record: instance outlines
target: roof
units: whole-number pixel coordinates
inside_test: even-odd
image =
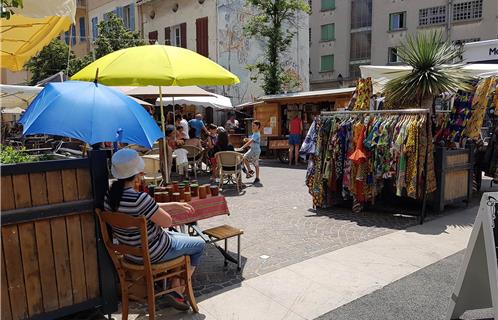
[[[349,88],[343,88],[324,90],[311,91],[291,93],[272,95],[261,96],[258,100],[265,101],[275,101],[288,99],[295,98],[312,98],[328,96],[333,96],[345,94],[350,94],[354,92],[356,88],[353,87]]]
[[[162,96],[165,97],[193,96],[213,96],[213,94],[199,87],[195,86],[164,86],[161,87],[162,91]],[[159,86],[142,86],[144,87],[136,86],[113,86],[113,88],[117,89],[127,95],[136,96],[148,96],[157,98],[159,95]]]
[[[251,102],[246,102],[238,105],[233,108],[237,109],[241,109],[264,103],[263,101],[249,101]]]

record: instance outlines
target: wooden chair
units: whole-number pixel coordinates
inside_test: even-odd
[[[192,166],[194,173],[195,178],[197,179],[197,171],[198,165],[202,170],[202,166],[203,154],[204,150],[196,146],[187,145],[183,145],[182,148],[188,151],[188,162],[189,166]]]
[[[110,256],[114,264],[119,277],[122,299],[122,319],[127,320],[129,309],[129,299],[145,302],[148,303],[149,319],[155,320],[155,298],[169,293],[179,288],[183,289],[185,287],[173,287],[157,292],[154,291],[154,283],[157,281],[163,281],[176,277],[182,277],[185,281],[187,297],[194,312],[198,312],[198,308],[193,292],[190,274],[190,256],[183,256],[170,261],[156,264],[151,264],[148,248],[148,243],[146,221],[145,217],[134,217],[121,213],[102,212],[98,208],[96,211],[105,245]],[[137,247],[114,243],[112,233],[110,235],[108,227],[127,229],[139,229],[142,247]],[[144,262],[143,266],[128,262],[124,258],[124,254],[129,254],[142,257]]]
[[[224,183],[226,177],[227,183],[231,182],[235,184],[237,188],[237,192],[240,192],[240,185],[242,177],[242,168],[243,154],[233,151],[223,151],[215,153],[215,157],[216,157],[220,181],[219,185],[220,189]]]

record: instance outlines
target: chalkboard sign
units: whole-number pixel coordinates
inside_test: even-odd
[[[482,198],[478,213],[475,221],[466,251],[463,263],[455,288],[452,294],[447,314],[445,319],[458,319],[465,311],[470,310],[492,308],[495,319],[498,319],[498,210],[498,192],[485,193]]]

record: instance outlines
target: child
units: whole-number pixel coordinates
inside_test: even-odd
[[[254,181],[255,184],[260,182],[259,175],[259,157],[261,152],[260,143],[260,130],[261,124],[259,120],[254,120],[252,123],[252,131],[253,133],[250,139],[249,138],[242,148],[251,147],[249,151],[244,155],[244,164],[246,168],[247,172],[246,178],[250,178],[254,175],[254,171],[251,170],[249,163],[251,162],[255,167],[256,173],[256,177]]]

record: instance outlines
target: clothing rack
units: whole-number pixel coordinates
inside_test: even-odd
[[[417,114],[422,113],[427,114],[431,111],[427,109],[413,108],[415,109],[402,109],[372,110],[354,110],[350,111],[346,110],[340,111],[325,111],[321,112],[320,116],[331,116],[339,114],[396,114],[394,115],[402,114]]]
[[[353,110],[331,111],[323,111],[320,113],[320,117],[331,117],[337,115],[350,115],[373,114],[390,114],[394,115],[413,114],[419,114],[430,115],[430,109],[414,108],[409,109],[398,109],[376,110]],[[424,192],[422,203],[421,211],[419,217],[419,223],[422,225],[425,219],[427,202],[427,192]],[[427,142],[426,149],[426,156],[424,160],[424,171],[423,178],[424,188],[427,189],[427,181],[428,159],[429,145]],[[430,122],[427,118],[426,125],[426,131],[428,138],[430,131]]]

